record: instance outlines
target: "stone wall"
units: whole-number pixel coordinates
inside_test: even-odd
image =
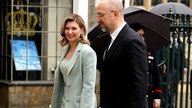
[[[52,93],[53,87],[53,82],[45,81],[33,81],[35,82],[27,81],[16,81],[12,82],[0,82],[0,108],[48,108],[51,102]]]

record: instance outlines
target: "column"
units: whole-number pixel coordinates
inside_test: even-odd
[[[146,10],[150,10],[151,8],[151,0],[143,0],[144,6],[146,9]]]
[[[189,7],[192,8],[192,0],[190,0]]]
[[[162,3],[167,3],[169,1],[167,0],[162,0]]]
[[[125,2],[125,7],[123,8],[126,8],[130,6],[130,0],[124,0]]]
[[[73,13],[76,13],[80,15],[84,20],[87,27],[88,27],[88,0],[82,0],[84,1],[80,0],[73,0]]]

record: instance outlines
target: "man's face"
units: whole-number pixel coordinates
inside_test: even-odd
[[[143,39],[144,41],[144,30],[143,29],[139,29],[137,32]]]
[[[173,42],[173,36],[171,34],[170,39],[170,48],[172,48]],[[175,41],[174,42],[176,46],[178,44],[177,37],[178,39],[178,34],[176,32],[175,37]]]
[[[100,25],[101,28],[103,32],[107,32],[106,31],[110,32],[111,22],[113,11],[114,10],[110,10],[106,8],[105,7],[105,6],[101,4],[97,6],[99,7],[96,8],[96,20]]]

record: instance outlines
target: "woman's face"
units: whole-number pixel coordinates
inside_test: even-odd
[[[70,22],[67,22],[66,24],[65,31],[65,35],[68,41],[71,42],[76,42],[80,40],[80,35],[83,34],[83,30],[79,27],[79,24],[74,21]]]

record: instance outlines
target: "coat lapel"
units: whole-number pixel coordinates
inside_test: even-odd
[[[116,49],[118,45],[119,44],[121,39],[125,36],[127,36],[123,34],[126,34],[124,33],[128,31],[125,31],[129,29],[129,27],[127,23],[122,29],[114,41],[106,56],[107,56],[107,58],[111,56],[112,53],[113,55],[113,53]]]
[[[58,66],[60,66],[60,64],[66,55],[70,47],[70,45],[68,43],[63,49],[63,53],[62,53],[60,61]]]
[[[82,43],[79,42],[77,47],[71,60],[71,64],[70,62],[71,65],[69,66],[68,75],[70,74],[72,68],[75,64],[78,58],[82,44]]]

